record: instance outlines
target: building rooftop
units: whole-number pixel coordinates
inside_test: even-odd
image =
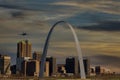
[[[18,42],[18,43],[22,42],[20,43],[27,44],[25,43],[31,44],[29,40],[22,40]]]

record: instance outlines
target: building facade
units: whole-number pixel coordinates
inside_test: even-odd
[[[21,73],[21,72],[22,68],[21,70],[22,63],[23,61],[27,61],[32,58],[29,57],[20,57],[16,59],[16,69],[17,73],[16,71],[17,74]]]
[[[39,61],[35,60],[31,60],[33,59],[26,61],[28,60],[26,60],[22,62],[22,63],[21,70],[22,68],[21,73],[25,76],[39,76]]]
[[[87,76],[90,76],[90,59],[85,57],[84,56],[83,61],[84,65],[85,73]]]
[[[33,55],[33,59],[36,60],[40,61],[41,60],[41,56],[42,56],[41,52],[34,52]]]
[[[46,60],[47,61],[49,62],[49,76],[53,76],[52,75],[57,73],[57,69],[56,58],[51,57],[47,57]]]
[[[80,70],[78,57],[69,57],[67,58],[66,59],[66,73],[72,73],[76,76],[78,76],[80,74]],[[88,75],[90,75],[90,60],[87,58],[83,58],[83,62],[86,75],[90,76]]]
[[[4,56],[0,55],[0,73],[3,74],[11,74],[10,68],[10,64],[11,58],[8,56]]]
[[[31,57],[32,59],[32,52],[31,54],[32,47],[31,43],[27,40],[23,40],[17,43],[17,58],[22,57]]]
[[[49,74],[49,62],[47,61],[46,60],[45,65],[44,76],[47,77],[51,76]]]
[[[66,70],[66,73],[73,73],[74,75],[78,75],[79,70],[78,67],[78,58],[76,57],[69,57],[67,58],[66,59],[66,68],[65,66]]]
[[[32,53],[31,49],[32,51],[32,46],[30,42],[27,40],[23,40],[17,43],[17,52],[16,65],[16,70],[17,72],[16,73],[20,74],[21,72],[21,65],[24,60],[28,60],[32,58]]]

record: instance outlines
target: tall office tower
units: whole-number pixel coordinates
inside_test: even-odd
[[[78,71],[79,73],[78,68],[78,58],[76,57],[70,57],[66,58],[66,68],[65,66],[66,70],[66,73],[73,73],[74,75],[78,75]]]
[[[66,59],[66,72],[69,73],[74,73],[74,75],[78,75],[80,72],[79,64],[78,57],[70,57]],[[90,60],[87,58],[83,58],[83,62],[86,75],[90,76],[88,75],[90,75]]]
[[[51,57],[47,57],[46,60],[47,61],[49,62],[49,76],[52,76],[52,74],[56,74],[57,70],[56,58]]]
[[[84,56],[83,61],[84,65],[85,73],[87,76],[90,76],[90,59],[85,57]]]
[[[35,60],[31,60],[33,59],[26,61],[28,60],[26,60],[22,62],[22,63],[21,70],[22,68],[21,73],[25,76],[39,76],[39,61]]]
[[[30,42],[27,40],[23,40],[17,43],[17,58],[24,57],[31,57],[32,58],[31,48],[32,50],[31,46],[32,47]]]
[[[36,60],[40,61],[41,60],[41,56],[42,56],[41,52],[34,52],[33,55],[33,59]]]
[[[16,69],[17,73],[21,73],[21,65],[24,60],[27,60],[32,58],[31,47],[32,47],[30,42],[27,40],[23,40],[17,43],[17,52],[16,65]]]
[[[1,74],[11,74],[10,67],[10,61],[12,59],[8,56],[4,56],[0,55],[0,70]]]

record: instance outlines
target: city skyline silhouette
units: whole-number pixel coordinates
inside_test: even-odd
[[[62,1],[54,0],[45,0],[47,1],[39,0],[30,1],[24,0],[0,0],[0,53],[2,54],[6,54],[12,57],[12,64],[15,64],[15,61],[17,53],[17,42],[22,41],[20,40],[28,39],[32,44],[32,54],[34,51],[38,51],[42,52],[46,37],[49,30],[52,25],[56,22],[62,20],[66,21],[73,25],[78,36],[83,54],[83,56],[87,56],[91,58],[91,62],[93,66],[95,65],[99,65],[106,66],[111,69],[111,70],[119,73],[120,71],[119,67],[120,67],[119,61],[120,61],[120,30],[120,16],[119,1],[115,0],[105,1],[98,1],[90,0],[92,1],[84,0],[86,1],[80,0],[65,0],[67,1],[61,0]],[[69,29],[63,29],[67,27],[65,26],[67,25],[61,24],[59,28],[56,28],[56,29],[53,33],[48,51],[48,56],[54,56],[58,58],[60,63],[63,62],[63,58],[62,60],[61,57],[65,58],[68,54],[73,57],[76,53],[75,44]],[[23,36],[25,37],[18,35],[23,32],[25,32],[30,35]]]

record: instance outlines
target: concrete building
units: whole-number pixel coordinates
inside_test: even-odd
[[[23,40],[17,43],[17,58],[22,57],[28,57],[32,58],[32,54],[31,51],[32,47],[31,43],[27,40]]]
[[[49,73],[49,63],[50,62],[46,61],[45,66],[45,68],[44,72],[45,70],[44,75],[45,77],[49,77],[50,76]]]
[[[41,52],[34,52],[33,55],[33,59],[36,60],[40,61],[41,60],[41,56],[42,56]]]
[[[49,62],[49,76],[53,76],[52,75],[57,73],[57,69],[56,58],[51,57],[47,57],[46,60],[47,61]]]
[[[39,76],[39,61],[35,60],[31,60],[33,59],[29,60],[27,62],[27,60],[22,62],[22,63],[21,70],[22,68],[21,73],[25,76]]]
[[[11,74],[10,68],[10,64],[11,58],[9,56],[1,55],[0,56],[0,73],[3,74],[9,74],[7,75]]]

